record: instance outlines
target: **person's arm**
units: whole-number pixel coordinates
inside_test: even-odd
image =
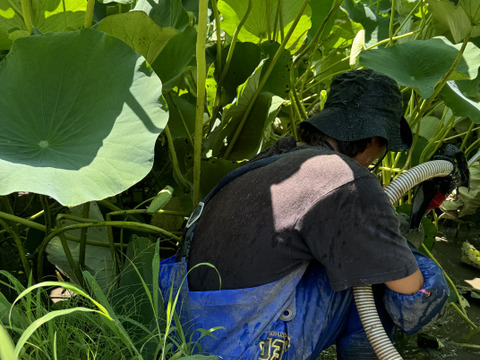
[[[415,293],[419,291],[423,287],[424,283],[424,278],[419,268],[414,273],[406,277],[397,280],[385,282],[385,284],[389,289],[398,293],[410,295]]]
[[[408,334],[416,332],[435,319],[438,314],[441,313],[448,299],[449,293],[448,285],[441,269],[429,258],[423,254],[417,251],[412,249],[414,255],[422,275],[423,284],[420,290],[412,294],[405,294],[388,288],[385,290],[384,303],[387,310],[395,324]]]

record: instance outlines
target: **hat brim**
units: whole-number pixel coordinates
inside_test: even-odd
[[[329,107],[305,121],[333,139],[344,141],[355,141],[376,136],[385,138],[388,142],[387,147],[389,151],[405,151],[409,149],[412,143],[412,134],[410,128],[406,119],[402,116],[399,122],[392,122],[391,117],[386,115],[384,116],[377,112],[373,116],[371,110],[359,108],[357,112],[350,109],[338,107]]]

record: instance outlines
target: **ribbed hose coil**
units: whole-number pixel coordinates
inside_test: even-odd
[[[450,161],[444,160],[435,160],[421,164],[414,167],[399,176],[394,180],[384,189],[392,205],[394,203],[404,194],[410,189],[424,181],[434,177],[441,177],[449,175],[454,170],[454,166]]]
[[[354,296],[358,312],[363,326],[369,340],[379,360],[404,360],[394,346],[384,329],[376,309],[373,293],[371,286],[360,286],[353,288]],[[399,176],[386,187],[385,191],[392,204],[410,189],[424,181],[434,177],[441,177],[449,175],[454,169],[454,165],[450,162],[445,160],[434,160],[414,167]]]

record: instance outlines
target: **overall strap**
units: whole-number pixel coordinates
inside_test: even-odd
[[[250,171],[267,165],[291,153],[289,152],[281,154],[275,155],[248,163],[232,171],[222,178],[221,180],[207,195],[197,206],[192,213],[185,227],[182,239],[176,255],[177,261],[183,259],[187,260],[189,255],[192,239],[193,241],[194,232],[205,205],[217,192],[234,179]]]

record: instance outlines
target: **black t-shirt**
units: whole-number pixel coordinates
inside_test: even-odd
[[[215,265],[221,276],[221,289],[231,289],[253,287],[277,280],[306,262],[317,261],[326,267],[332,288],[337,291],[353,286],[381,283],[406,277],[417,269],[417,264],[405,240],[399,233],[399,224],[393,208],[375,176],[352,159],[327,149],[319,148],[295,148],[290,154],[268,165],[248,172],[232,181],[219,191],[206,205],[195,232],[188,265],[190,269],[196,264],[206,262]],[[210,267],[200,266],[189,274],[189,285],[191,290],[218,290],[220,285],[217,272]]]

